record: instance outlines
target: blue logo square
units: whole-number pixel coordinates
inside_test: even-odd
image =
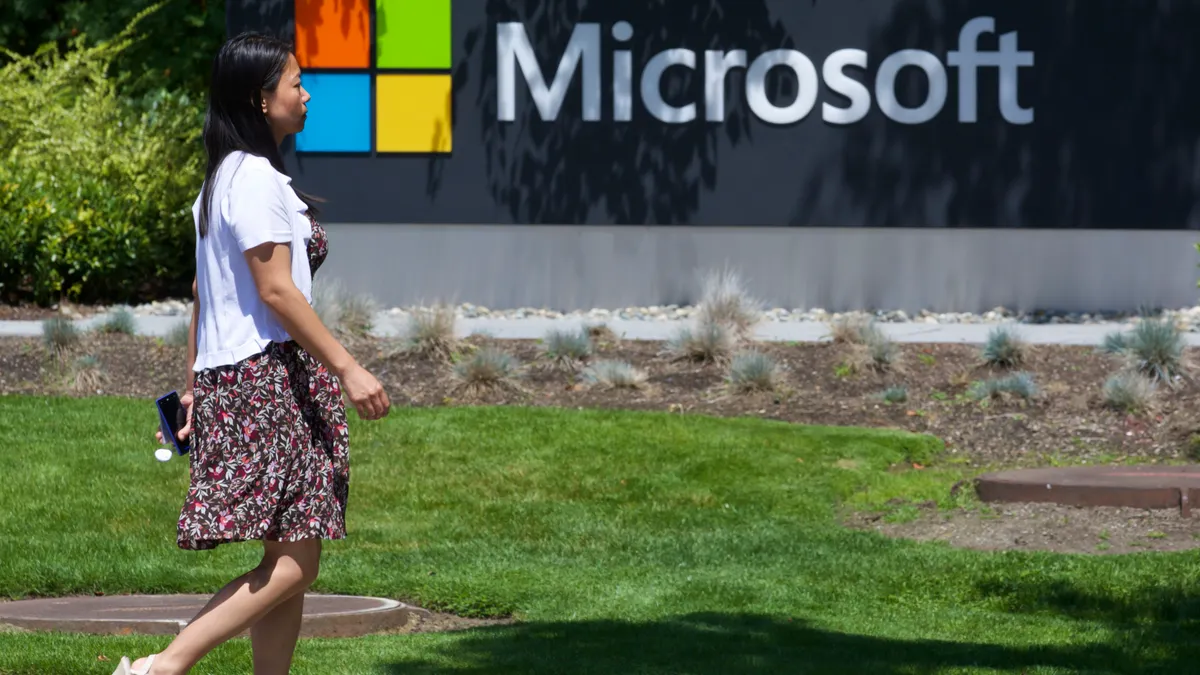
[[[368,74],[306,73],[302,76],[302,84],[311,96],[308,106],[308,114],[304,131],[296,136],[296,152],[371,152],[371,80]]]

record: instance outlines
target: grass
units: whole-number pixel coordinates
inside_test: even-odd
[[[325,564],[314,591],[395,597],[434,609],[473,615],[515,615],[519,624],[453,633],[301,641],[292,673],[663,675],[670,673],[968,674],[1187,673],[1200,653],[1197,553],[1088,557],[1014,552],[993,554],[897,540],[840,527],[836,515],[841,505],[881,509],[892,498],[945,501],[963,471],[939,462],[935,440],[898,432],[796,426],[754,419],[723,420],[661,413],[497,408],[398,408],[382,423],[352,422],[353,473],[347,541],[327,542]],[[149,401],[0,397],[0,473],[0,596],[185,592],[208,594],[258,561],[258,545],[242,544],[202,553],[177,550],[174,526],[188,478],[185,461],[153,462],[154,405]],[[162,649],[167,638],[0,633],[0,674],[108,674],[119,655]],[[248,672],[249,642],[236,639],[203,660],[193,674]],[[894,467],[918,462],[926,469],[897,471]]]

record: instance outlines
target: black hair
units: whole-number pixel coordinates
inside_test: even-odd
[[[273,92],[279,83],[292,51],[290,44],[275,38],[255,33],[243,33],[223,43],[213,62],[207,112],[203,130],[203,139],[207,155],[207,163],[198,219],[199,237],[207,235],[210,216],[210,203],[214,187],[214,177],[223,160],[235,150],[266,158],[276,170],[286,175],[281,153],[262,109],[262,91]],[[313,203],[320,200],[293,188],[312,213],[317,213]]]

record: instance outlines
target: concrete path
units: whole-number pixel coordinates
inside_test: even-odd
[[[579,318],[532,318],[518,319],[496,318],[465,318],[458,321],[458,331],[462,337],[474,333],[485,333],[499,339],[535,339],[543,337],[549,330],[575,328],[590,320]],[[914,323],[879,323],[880,328],[896,341],[910,343],[983,343],[995,324],[930,324]],[[1108,333],[1127,329],[1127,323],[1104,323],[1100,324],[1017,324],[1018,333],[1029,343],[1092,346],[1099,345]],[[756,337],[761,340],[775,342],[819,342],[827,339],[829,329],[827,324],[819,322],[787,322],[765,321],[757,328]],[[614,319],[604,322],[625,339],[648,340],[667,340],[687,322],[668,320],[629,320]],[[185,317],[137,317],[137,333],[152,336],[166,336]],[[39,337],[43,329],[39,321],[0,321],[0,337]],[[375,333],[381,337],[395,337],[403,334],[407,318],[382,313],[377,317]],[[103,321],[104,316],[75,321],[79,329],[87,329]],[[1187,333],[1184,338],[1190,346],[1200,346],[1200,333]]]

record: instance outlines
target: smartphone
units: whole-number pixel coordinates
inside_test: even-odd
[[[177,392],[173,391],[161,397],[156,402],[160,419],[160,429],[164,439],[169,439],[177,454],[182,455],[187,454],[190,450],[190,438],[181,441],[178,437],[178,431],[186,425],[187,411],[182,405]]]

